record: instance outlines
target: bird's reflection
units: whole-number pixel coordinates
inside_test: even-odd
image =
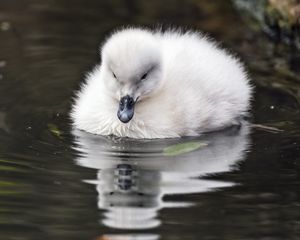
[[[162,200],[164,195],[198,193],[210,191],[221,188],[232,186],[236,183],[230,182],[200,179],[202,177],[212,174],[231,171],[244,158],[245,152],[249,145],[248,137],[249,133],[249,126],[245,123],[240,127],[236,127],[221,132],[209,134],[196,138],[192,138],[164,140],[136,140],[111,138],[92,135],[75,129],[74,134],[76,138],[76,148],[79,152],[76,162],[81,166],[98,169],[97,179],[83,181],[95,185],[98,193],[98,208],[106,210],[101,223],[111,228],[128,229],[145,229],[157,227],[161,223],[157,215],[159,210],[163,208],[182,207],[187,207],[194,204],[187,202],[171,202]],[[164,149],[175,144],[186,143],[193,141],[206,143],[197,150],[173,156],[164,154]]]

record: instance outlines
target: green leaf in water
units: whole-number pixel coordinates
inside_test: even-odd
[[[14,166],[6,166],[0,165],[0,172],[4,171],[15,172],[25,172],[24,170]]]
[[[194,151],[200,148],[201,147],[207,146],[208,144],[204,142],[188,142],[184,143],[180,143],[175,145],[173,145],[167,147],[163,150],[163,154],[166,156],[175,156],[190,152]]]
[[[18,185],[14,182],[4,181],[0,181],[0,188],[3,187],[1,188],[5,187],[9,187],[16,186]]]
[[[52,134],[54,134],[56,137],[61,138],[62,138],[62,134],[63,132],[59,130],[57,126],[51,123],[50,123],[46,126],[48,126],[48,128]]]

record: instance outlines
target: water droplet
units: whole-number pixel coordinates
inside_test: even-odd
[[[6,61],[2,60],[0,62],[0,68],[2,68],[6,66]]]
[[[8,31],[11,27],[11,23],[7,21],[3,21],[5,22],[1,22],[0,27],[1,30],[4,31]]]

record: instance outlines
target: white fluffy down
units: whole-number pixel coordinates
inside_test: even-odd
[[[147,30],[136,28],[128,28],[114,33],[104,44],[101,50],[101,64],[96,66],[94,70],[87,77],[76,97],[71,114],[74,127],[95,134],[135,138],[171,138],[185,136],[195,136],[201,133],[218,130],[237,123],[239,118],[246,114],[249,108],[251,95],[251,87],[246,73],[243,66],[237,58],[220,48],[212,41],[199,33],[191,32],[182,33],[175,30],[164,32]],[[134,95],[137,99],[133,118],[126,124],[121,122],[117,116],[119,101],[123,94],[130,94]],[[150,68],[150,72],[143,82],[139,84],[136,79]],[[112,76],[117,75],[118,81]]]

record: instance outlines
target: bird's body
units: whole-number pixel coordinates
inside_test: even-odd
[[[72,118],[75,127],[88,132],[103,135],[114,135],[122,137],[141,138],[169,138],[185,136],[194,136],[204,132],[218,130],[237,123],[237,119],[246,114],[249,108],[249,103],[251,95],[251,89],[247,76],[241,63],[234,57],[227,52],[219,48],[215,43],[198,33],[181,33],[177,31],[155,32],[139,29],[127,29],[114,33],[102,47],[102,62],[87,78],[75,101],[72,111]],[[131,98],[133,104],[127,104]]]

